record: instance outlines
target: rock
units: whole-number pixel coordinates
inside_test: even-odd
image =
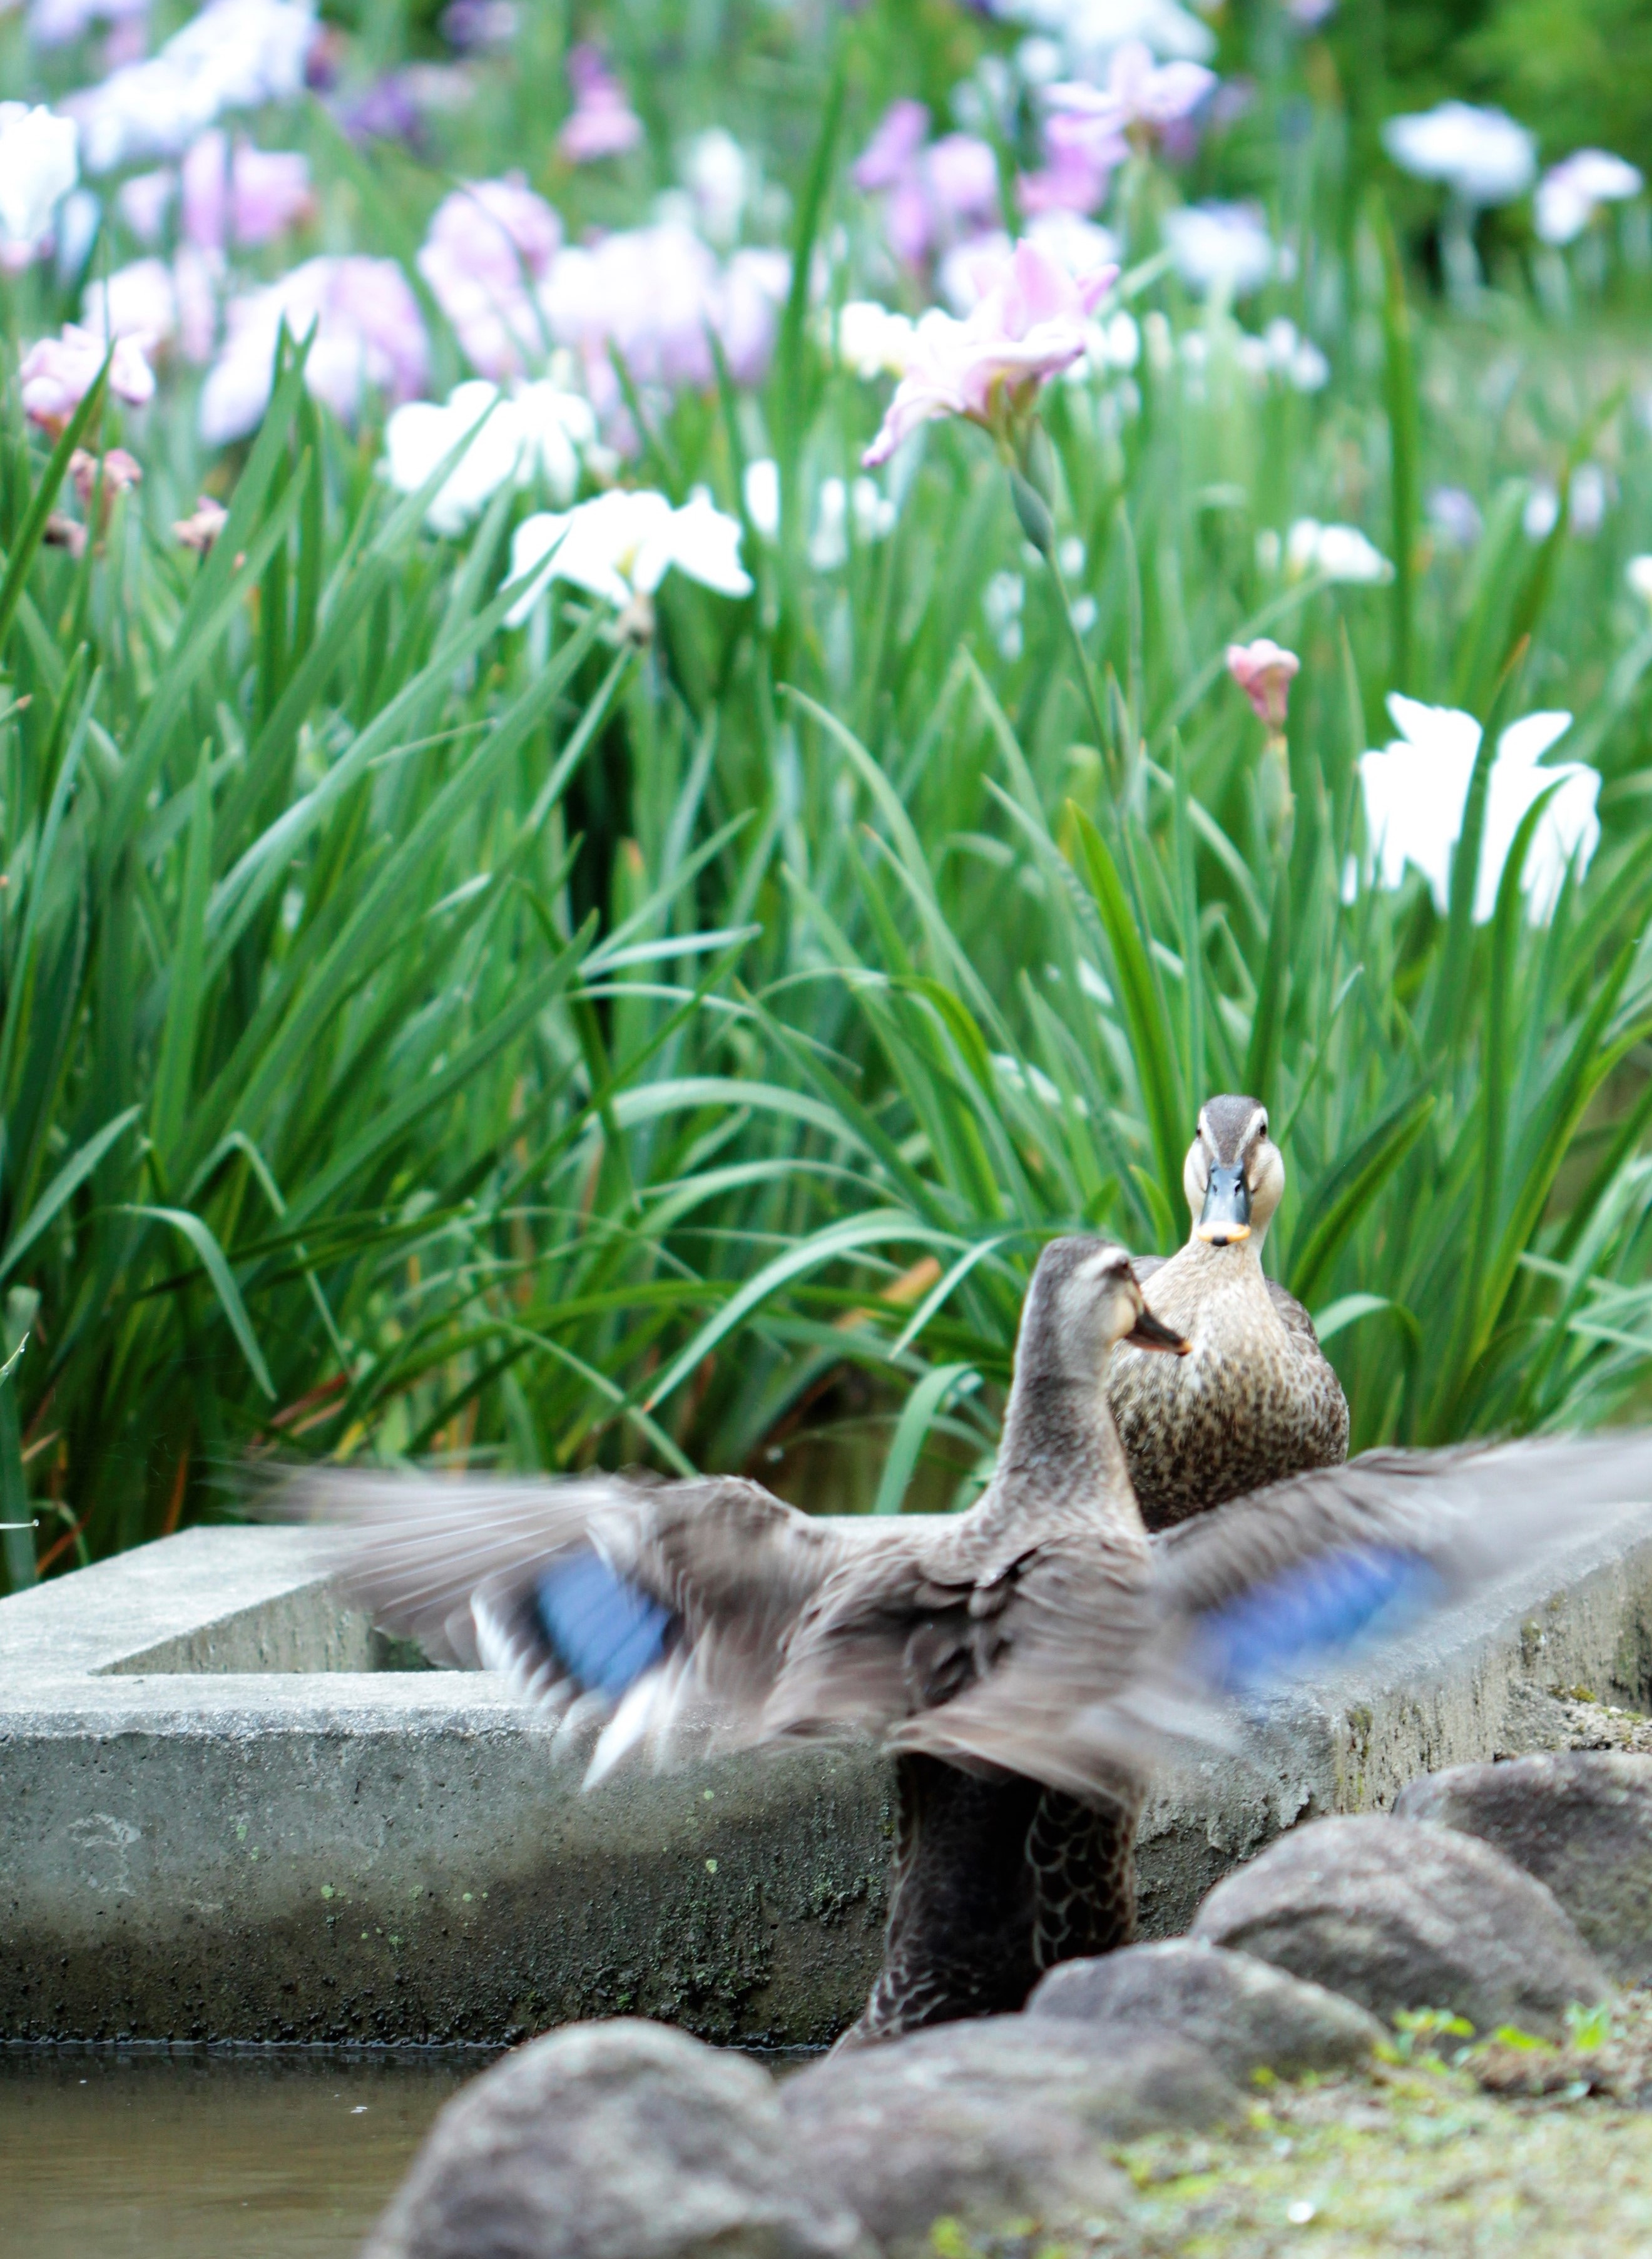
[[[1099,2033],[1138,2035],[1185,2041],[1200,2049],[1222,2074],[1242,2080],[1263,2067],[1285,2075],[1345,2067],[1364,2061],[1385,2033],[1375,2018],[1351,2000],[1251,1956],[1205,1942],[1178,1939],[1061,1964],[1046,1974],[1027,2005],[1029,2017],[1078,2020]]]
[[[1559,2033],[1568,2005],[1610,1998],[1611,1979],[1547,1887],[1487,1844],[1446,1828],[1377,1814],[1323,1819],[1292,1831],[1209,1892],[1193,1922],[1191,1935],[1247,1952],[1353,1999],[1385,2020],[1406,2009],[1442,2009],[1463,2015],[1482,2032],[1509,2023],[1546,2036]]]
[[[679,2259],[715,2252],[717,2259],[874,2259],[858,2218],[844,2202],[824,2193],[799,2156],[772,2080],[752,2063],[648,2021],[621,2020],[569,2027],[516,2051],[462,2091],[441,2113],[403,2184],[365,2248],[361,2259]]]
[[[1099,2146],[1169,2126],[1206,2127],[1237,2116],[1243,2106],[1237,2091],[1194,2049],[1130,2033],[1125,2043],[1096,2047],[1080,2026],[1023,2016],[999,2016],[944,2027],[835,2056],[787,2081],[780,2097],[801,2153],[858,2213],[876,2241],[891,2255],[931,2251],[930,2227],[944,2216],[982,2228],[1031,2219],[1046,2227],[1118,2211],[1131,2191]]]
[[[1506,1764],[1459,1766],[1412,1783],[1399,1799],[1395,1816],[1456,1829],[1491,1844],[1547,1885],[1609,1971],[1626,1985],[1652,1982],[1652,1756],[1560,1750]]]
[[[1492,1753],[1499,1760],[1567,1747],[1570,1735],[1571,1725],[1567,1705],[1549,1692],[1529,1681],[1516,1680],[1509,1687]]]

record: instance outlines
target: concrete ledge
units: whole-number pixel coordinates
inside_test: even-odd
[[[879,1958],[890,1821],[887,1774],[870,1756],[815,1751],[613,1781],[587,1798],[548,1756],[548,1735],[488,1676],[392,1671],[367,1624],[344,1604],[303,1531],[195,1530],[0,1604],[0,2040],[143,2038],[391,2042],[497,2041],[576,2016],[626,2012],[664,2016],[708,2037],[794,2045],[829,2038],[857,2009]],[[1249,1732],[1246,1756],[1202,1762],[1165,1779],[1145,1819],[1141,1863],[1143,1926],[1150,1935],[1179,1931],[1212,1882],[1300,1817],[1385,1806],[1418,1771],[1543,1744],[1545,1687],[1577,1685],[1643,1707],[1652,1692],[1652,1507],[1640,1507],[1580,1546],[1567,1542],[1413,1639],[1278,1702]]]
[[[0,1602],[0,1701],[10,1700],[16,1681],[46,1673],[97,1676],[152,1672],[325,1672],[375,1668],[372,1628],[333,1589],[315,1534],[302,1529],[203,1528],[153,1543]]]

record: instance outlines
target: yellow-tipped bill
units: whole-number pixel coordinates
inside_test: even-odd
[[[1242,1242],[1250,1235],[1250,1197],[1242,1167],[1216,1165],[1211,1168],[1202,1210],[1195,1228],[1195,1236],[1211,1244],[1222,1245]]]

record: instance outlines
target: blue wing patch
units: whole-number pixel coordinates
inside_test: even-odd
[[[616,1700],[660,1658],[674,1619],[671,1612],[619,1577],[593,1551],[584,1551],[557,1562],[541,1575],[535,1588],[535,1605],[543,1632],[570,1673],[585,1687]]]
[[[1330,1554],[1299,1565],[1203,1617],[1200,1628],[1199,1660],[1205,1671],[1227,1692],[1242,1695],[1265,1692],[1273,1682],[1316,1654],[1349,1647],[1376,1634],[1392,1635],[1444,1594],[1443,1579],[1428,1561],[1417,1554],[1393,1550],[1362,1549]]]

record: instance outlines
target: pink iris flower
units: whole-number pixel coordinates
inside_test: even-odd
[[[1282,732],[1286,720],[1290,684],[1301,666],[1298,655],[1264,638],[1243,646],[1231,645],[1225,652],[1228,671],[1247,698],[1258,718],[1274,736]]]
[[[153,247],[160,244],[164,231],[166,217],[177,188],[176,177],[169,168],[162,168],[128,177],[116,192],[116,204],[122,219],[143,246]]]
[[[527,186],[523,175],[514,173],[502,178],[466,182],[445,197],[432,217],[425,247],[441,256],[431,263],[436,267],[462,268],[477,278],[502,287],[520,284],[524,272],[535,281],[545,275],[562,242],[562,226],[556,210]]]
[[[417,260],[421,272],[453,328],[473,367],[496,381],[542,362],[546,350],[546,327],[531,294],[551,272],[562,241],[561,224],[554,209],[515,174],[503,178],[467,183],[448,196],[436,211]]]
[[[892,103],[880,120],[869,144],[851,169],[854,184],[869,194],[892,189],[915,162],[929,135],[930,115],[923,103],[906,98]]]
[[[636,383],[668,392],[712,387],[716,378],[709,333],[719,338],[733,381],[745,386],[759,381],[768,365],[791,275],[786,253],[752,247],[737,251],[724,267],[694,232],[673,222],[652,226],[624,231],[564,251],[538,293],[539,308],[552,339],[579,353],[584,364],[586,391],[604,418],[619,419],[623,403],[609,351],[616,351]]]
[[[162,260],[152,257],[131,263],[87,289],[82,303],[82,326],[100,337],[132,337],[139,339],[147,356],[167,346],[177,331],[176,292],[172,272]]]
[[[186,243],[180,246],[174,260],[173,275],[176,316],[176,342],[184,359],[196,367],[205,367],[212,360],[218,336],[221,268],[219,261]]]
[[[1063,117],[1050,119],[1044,136],[1046,163],[1037,171],[1017,178],[1017,198],[1023,214],[1030,216],[1054,210],[1086,214],[1098,210],[1105,201],[1114,169],[1129,153],[1122,136],[1111,140],[1083,130],[1069,133],[1070,120]]]
[[[1100,89],[1084,82],[1060,82],[1046,89],[1052,125],[1058,117],[1109,142],[1122,136],[1136,144],[1151,141],[1186,121],[1217,86],[1217,75],[1202,65],[1181,60],[1158,64],[1143,40],[1122,41],[1109,59],[1107,87]]]
[[[230,303],[225,341],[199,396],[198,427],[204,444],[217,446],[256,429],[269,402],[276,345],[283,321],[293,339],[311,338],[305,369],[307,388],[345,423],[353,423],[369,390],[396,403],[416,397],[424,390],[428,373],[427,342],[417,298],[395,261],[350,255],[317,257],[291,270],[275,283]]]
[[[89,524],[96,510],[98,534],[107,533],[116,497],[142,483],[143,467],[127,451],[115,447],[101,458],[83,448],[74,451],[68,471],[84,517]]]
[[[560,257],[538,296],[552,339],[577,350],[586,363],[587,388],[595,403],[604,411],[616,404],[618,388],[609,358],[610,347],[617,352],[636,383],[674,392],[686,387],[708,388],[715,381],[715,365],[707,337],[708,310],[719,274],[715,254],[690,229],[671,223],[614,232],[588,246],[573,246]]]
[[[229,511],[214,498],[203,495],[198,498],[195,510],[188,517],[173,524],[172,532],[181,545],[202,556],[208,554],[228,520]]]
[[[557,138],[558,153],[571,164],[584,164],[625,153],[640,143],[644,133],[643,123],[630,108],[623,89],[595,46],[577,45],[568,54],[566,68],[577,102]]]
[[[1117,265],[1106,265],[1076,278],[1037,244],[1023,239],[972,311],[961,321],[936,308],[922,317],[914,334],[908,367],[875,438],[862,460],[867,468],[881,464],[919,424],[947,416],[961,416],[1005,438],[1009,426],[1028,410],[1043,381],[1083,357],[1089,319],[1118,275]]]
[[[957,132],[929,144],[929,112],[922,103],[904,99],[891,105],[851,172],[857,185],[868,193],[884,196],[883,220],[890,248],[908,265],[919,266],[939,249],[996,222],[1000,201],[996,157],[989,144],[973,136]]]
[[[231,150],[225,132],[215,128],[197,138],[182,165],[182,217],[183,236],[203,252],[222,253],[232,245],[249,249],[267,244],[310,217],[314,210],[308,160],[298,153],[261,151],[242,140]]]
[[[58,338],[39,340],[24,357],[19,370],[24,410],[30,419],[54,436],[61,434],[96,380],[109,350],[103,338],[77,325],[68,324]],[[153,396],[156,381],[139,338],[121,337],[114,340],[109,391],[132,405],[143,405]]]

